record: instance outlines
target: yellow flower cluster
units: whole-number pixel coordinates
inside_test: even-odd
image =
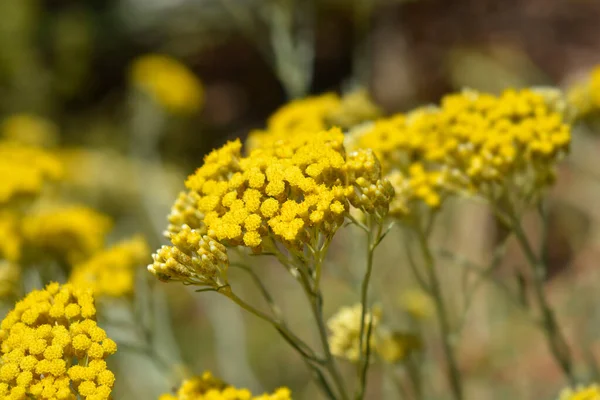
[[[569,388],[564,389],[560,394],[558,400],[600,400],[600,385],[594,384],[586,387],[582,386],[575,389]]]
[[[247,148],[251,150],[272,142],[297,134],[314,134],[334,126],[349,127],[364,121],[372,120],[380,116],[381,112],[378,107],[374,105],[366,91],[359,89],[341,98],[332,92],[293,101],[279,108],[267,121],[267,129],[251,132],[246,143]]]
[[[57,141],[57,127],[51,122],[38,116],[30,114],[16,114],[4,119],[0,127],[1,135],[9,141],[20,143],[24,145],[45,147],[55,145]]]
[[[274,240],[291,250],[300,249],[309,243],[315,248],[320,238],[330,239],[343,223],[351,205],[364,211],[382,217],[387,213],[389,202],[393,196],[393,189],[387,181],[382,179],[380,165],[371,151],[362,150],[346,154],[343,144],[343,134],[337,127],[314,135],[297,135],[255,148],[247,158],[241,155],[240,141],[231,142],[206,156],[203,165],[185,182],[189,192],[180,195],[171,212],[168,235],[177,249],[166,245],[155,256],[155,263],[149,268],[152,272],[192,283],[198,282],[184,277],[192,271],[212,272],[205,278],[212,283],[223,265],[207,266],[207,262],[227,263],[218,244],[232,246],[246,246],[259,253],[265,244],[271,245]],[[203,240],[201,245],[192,241],[193,246],[188,245],[190,235]],[[175,242],[186,243],[182,247]],[[192,261],[193,265],[182,266]]]
[[[137,268],[142,265],[148,256],[149,250],[147,243],[140,235],[127,240],[122,241],[107,249],[95,254],[84,262],[76,265],[73,269],[70,277],[70,281],[74,286],[81,287],[91,287],[96,296],[108,296],[115,297],[131,295],[134,288],[135,273]]]
[[[265,394],[254,397],[248,389],[238,389],[225,383],[215,377],[208,371],[201,375],[184,381],[175,395],[169,394],[164,394],[159,397],[159,400],[291,400],[291,393],[289,389],[284,387],[278,389],[272,394]]]
[[[199,80],[188,68],[178,61],[168,56],[152,54],[139,57],[133,64],[131,68],[131,80],[133,85],[152,97],[155,102],[169,111],[176,114],[190,114],[198,111],[202,105],[203,99],[203,89]]]
[[[396,196],[390,207],[390,213],[398,218],[409,214],[422,203],[432,209],[438,208],[449,191],[473,193],[487,197],[497,196],[501,193],[517,193],[520,199],[528,201],[535,197],[541,189],[553,180],[555,163],[568,151],[570,142],[570,127],[565,121],[564,110],[558,107],[557,94],[546,90],[523,89],[519,91],[507,90],[498,96],[468,90],[464,92],[443,97],[440,107],[427,107],[416,110],[406,115],[402,114],[376,121],[370,128],[362,128],[351,134],[349,140],[350,146],[373,149],[381,161],[382,167],[395,188]]]
[[[43,253],[50,253],[72,264],[76,264],[103,248],[105,236],[113,225],[110,218],[90,208],[83,206],[68,206],[60,208],[44,210],[31,213],[23,219],[22,232],[25,240]]]
[[[226,273],[229,262],[225,247],[220,243],[206,235],[202,235],[200,231],[191,228],[184,224],[178,233],[170,235],[173,246],[162,246],[153,256],[154,262],[147,267],[149,271],[162,281],[180,281],[187,284],[202,285],[219,288],[226,284]]]
[[[46,151],[42,149],[13,142],[3,141],[0,144],[0,175],[2,178],[0,181],[0,205],[24,196],[31,196],[39,194],[46,182],[61,178],[63,171],[62,166],[58,159]]]
[[[360,330],[362,310],[362,306],[360,303],[353,306],[343,307],[328,320],[327,324],[330,331],[329,342],[332,354],[337,357],[346,359],[352,362],[358,362],[361,353],[360,346]],[[377,345],[377,336],[375,333],[378,329],[381,318],[381,308],[375,307],[369,312],[365,313],[365,326],[371,325],[372,332],[369,345],[373,348]],[[366,343],[362,344],[366,347]]]
[[[0,352],[2,356],[0,370],[0,394],[3,399],[22,400],[29,398],[44,399],[76,400],[77,395],[86,400],[101,400],[109,398],[115,379],[113,373],[107,369],[105,358],[116,352],[116,345],[95,322],[96,309],[91,291],[78,288],[68,284],[62,286],[56,283],[51,283],[43,290],[32,291],[11,310],[0,325]]]

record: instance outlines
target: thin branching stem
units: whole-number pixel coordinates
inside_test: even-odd
[[[544,283],[546,272],[546,266],[542,256],[537,256],[525,233],[520,221],[518,217],[513,213],[511,216],[511,227],[525,255],[532,272],[532,285],[534,298],[540,309],[541,315],[541,324],[552,354],[567,379],[571,385],[575,385],[576,380],[573,369],[572,355],[568,345],[561,331],[553,310],[547,298],[544,288]]]
[[[448,313],[445,306],[434,258],[430,250],[427,235],[423,230],[417,229],[417,235],[420,249],[422,253],[429,282],[430,292],[433,298],[435,306],[436,314],[440,328],[442,339],[442,345],[446,360],[446,367],[453,397],[456,400],[460,400],[464,399],[461,374],[456,357],[454,346],[452,339],[452,331],[448,317]]]
[[[355,394],[355,399],[363,399],[365,393],[367,381],[367,372],[369,363],[370,351],[370,342],[372,315],[369,324],[369,328],[366,332],[366,322],[368,303],[368,293],[369,285],[372,273],[375,249],[380,242],[382,235],[383,228],[382,221],[377,221],[374,229],[367,229],[367,263],[365,273],[361,286],[361,314],[359,336],[359,347],[360,357],[357,366],[358,382],[359,384]]]

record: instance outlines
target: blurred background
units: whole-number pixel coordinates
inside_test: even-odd
[[[22,114],[42,121],[49,138],[43,145],[60,155],[67,166],[66,196],[98,209],[116,219],[111,240],[142,232],[153,249],[162,244],[167,214],[186,177],[201,165],[204,154],[234,138],[244,138],[251,130],[264,127],[268,116],[291,99],[332,91],[342,94],[365,88],[385,114],[405,111],[415,106],[438,102],[443,95],[466,87],[494,92],[510,87],[555,86],[566,88],[586,75],[600,60],[600,2],[591,0],[57,0],[0,0],[0,120]],[[302,363],[270,327],[241,312],[220,295],[194,293],[181,285],[156,283],[160,288],[148,297],[167,310],[157,323],[158,353],[177,368],[162,368],[146,362],[143,356],[125,352],[118,358],[115,399],[150,399],[178,385],[179,369],[198,373],[209,369],[227,381],[259,391],[287,384],[299,400],[319,398]],[[600,145],[593,124],[578,127],[571,157],[563,166],[552,195],[549,261],[552,271],[547,285],[570,340],[583,341],[599,351],[600,317],[597,264],[600,247],[600,168],[596,160]],[[482,287],[469,314],[460,344],[461,366],[469,377],[468,399],[551,399],[563,383],[536,329],[492,288]],[[450,204],[439,241],[476,260],[485,260],[501,233],[483,205]],[[415,285],[401,269],[404,257],[397,233],[387,240],[381,248],[374,293],[384,303],[397,304],[401,294]],[[309,336],[309,314],[292,279],[273,265],[260,260],[257,264],[295,326]],[[172,100],[171,107],[141,95],[145,70],[135,62],[155,53],[178,61],[172,77],[163,78],[159,90]],[[327,275],[326,316],[358,297],[337,273]],[[331,264],[344,266],[356,258],[355,232],[342,232],[330,254]],[[400,398],[375,366],[368,398]],[[431,399],[444,398],[445,382],[431,362]],[[245,277],[239,277],[240,289],[250,300],[256,297]],[[434,339],[428,351],[439,364],[440,351]],[[449,285],[458,280],[452,266],[445,270]],[[521,263],[517,251],[505,264]],[[435,340],[436,326],[431,321],[431,335]],[[178,79],[179,67],[186,69]]]

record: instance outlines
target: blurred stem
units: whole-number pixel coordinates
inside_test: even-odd
[[[361,86],[367,86],[370,76],[371,50],[369,46],[369,34],[374,5],[374,0],[353,0],[354,38],[355,44],[353,52],[353,73],[355,81]]]
[[[223,294],[229,298],[242,308],[252,314],[274,326],[277,331],[283,336],[285,340],[295,348],[302,356],[302,357],[318,364],[322,364],[324,361],[317,357],[312,349],[293,333],[292,333],[282,321],[274,319],[244,301],[236,295],[230,290],[218,292]]]
[[[445,306],[434,258],[430,250],[427,235],[422,229],[417,228],[416,231],[420,249],[424,258],[430,292],[434,300],[436,315],[440,328],[442,339],[442,345],[446,360],[447,374],[450,382],[453,398],[456,400],[462,400],[464,397],[463,393],[462,380],[455,352],[452,335],[452,330],[448,318],[448,314]]]
[[[568,380],[570,385],[575,385],[576,381],[573,368],[572,356],[568,345],[561,331],[551,306],[546,296],[544,289],[544,282],[546,274],[546,265],[542,256],[537,257],[526,235],[519,219],[515,212],[509,213],[511,225],[510,225],[525,255],[532,272],[532,283],[534,297],[540,309],[542,326],[552,354],[565,376]]]
[[[340,399],[348,400],[349,398],[346,392],[345,386],[335,360],[331,352],[327,334],[326,324],[323,315],[323,298],[320,290],[314,291],[307,275],[302,265],[298,265],[298,269],[300,274],[300,281],[304,289],[304,291],[311,305],[311,310],[314,318],[317,324],[318,332],[325,357],[325,362],[324,366],[333,379],[335,385]],[[315,271],[321,269],[324,256],[320,254],[315,254]]]
[[[370,280],[372,273],[375,250],[382,238],[383,226],[383,221],[378,219],[375,223],[375,227],[369,226],[367,233],[367,263],[364,277],[361,286],[361,314],[359,336],[359,347],[360,357],[357,366],[358,381],[359,385],[355,394],[355,399],[359,400],[364,398],[367,381],[367,372],[369,363],[370,349],[370,338],[371,334],[372,314],[369,323],[369,329],[365,332],[366,325],[365,320],[367,316],[368,300],[368,292]],[[370,217],[369,222],[371,225],[373,222],[373,217]]]
[[[274,69],[286,92],[289,99],[304,97],[309,89],[312,80],[315,46],[315,7],[314,0],[277,0],[270,1],[267,18],[270,29],[271,46],[274,58]],[[300,11],[295,10],[300,5],[302,6]]]

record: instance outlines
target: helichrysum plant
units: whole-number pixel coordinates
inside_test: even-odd
[[[175,394],[163,394],[158,400],[291,400],[291,391],[287,388],[280,388],[276,390],[271,394],[254,395],[247,389],[236,388],[214,377],[210,372],[206,371],[201,375],[185,380],[177,390]]]
[[[109,399],[115,379],[114,375],[107,367],[105,359],[116,351],[116,345],[97,324],[95,320],[96,312],[92,291],[74,286],[51,283],[43,290],[33,290],[9,312],[0,325],[0,352],[2,356],[2,363],[0,367],[0,392],[2,398],[18,400],[29,398],[44,399],[71,399],[82,398],[92,400]]]
[[[188,191],[179,195],[170,215],[167,233],[172,245],[164,246],[154,254],[154,263],[147,268],[159,279],[200,286],[202,291],[215,291],[228,297],[243,308],[273,325],[303,358],[326,395],[333,398],[350,398],[334,359],[322,311],[321,279],[325,257],[333,236],[349,219],[352,206],[366,214],[366,224],[360,223],[369,236],[369,260],[362,290],[358,332],[359,349],[370,340],[372,325],[366,318],[368,281],[372,270],[373,251],[383,236],[383,225],[393,193],[392,185],[382,177],[379,162],[371,150],[346,151],[343,144],[344,136],[338,128],[323,131],[282,137],[278,131],[265,134],[257,147],[253,147],[247,156],[242,155],[240,141],[231,142],[206,156],[204,163],[186,182]],[[271,315],[263,313],[238,297],[228,278],[230,264],[228,252],[235,247],[248,249],[253,254],[272,254],[299,283],[310,302],[322,345],[322,355],[316,352],[290,330],[265,288],[263,292],[272,309]],[[359,381],[357,396],[363,397],[369,354],[368,345],[360,354],[357,370]],[[254,274],[250,267],[242,266],[250,273]]]

